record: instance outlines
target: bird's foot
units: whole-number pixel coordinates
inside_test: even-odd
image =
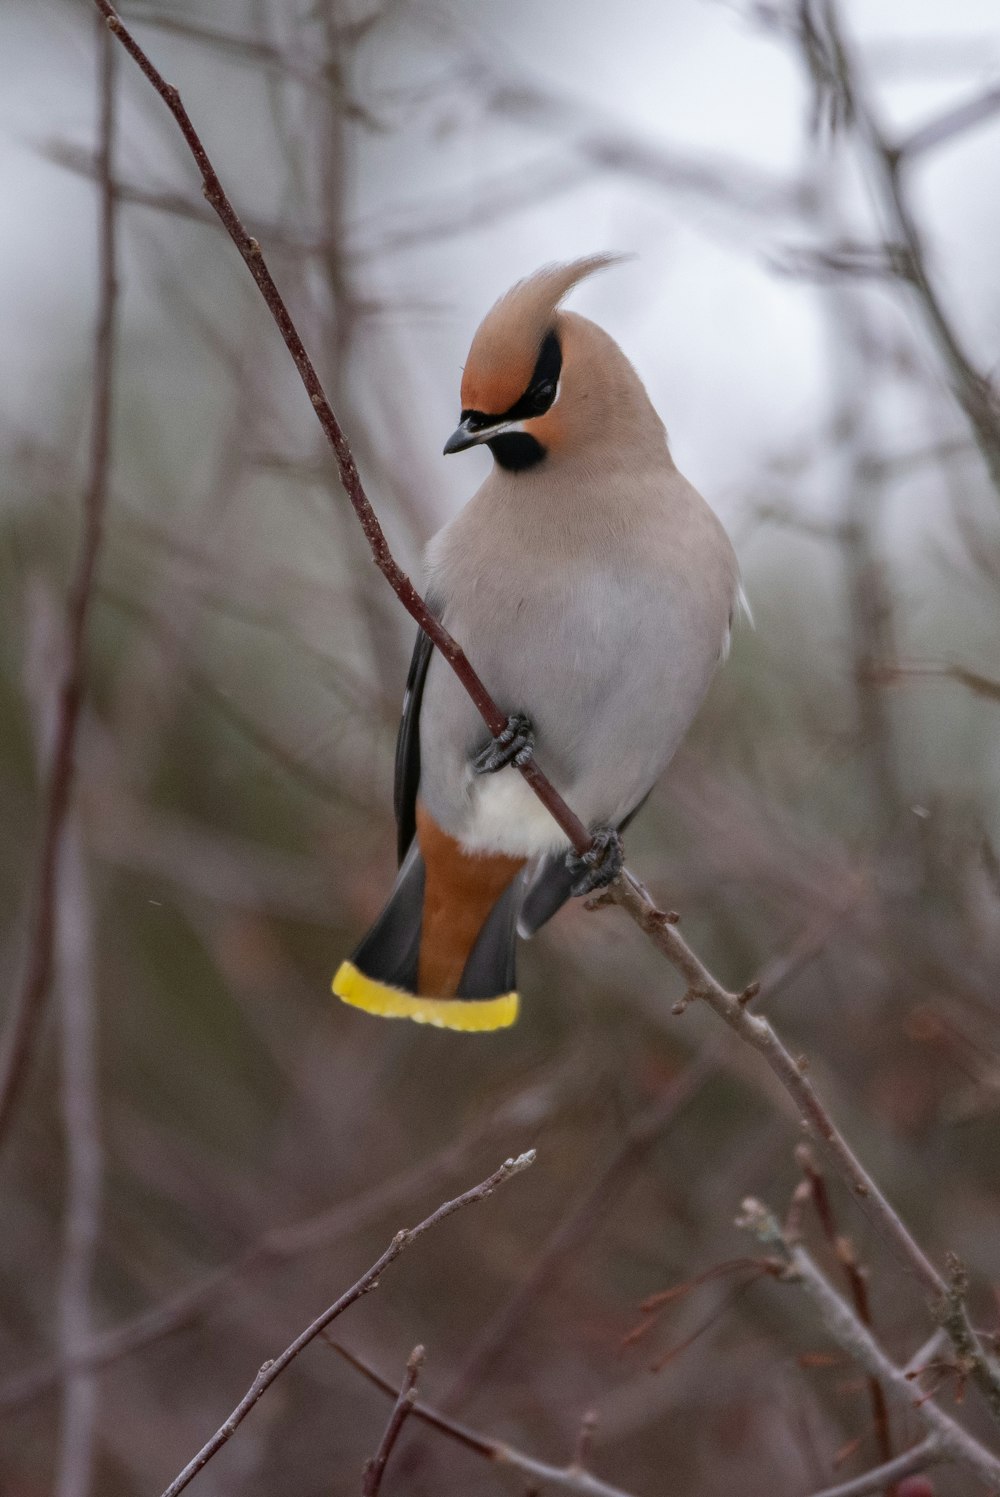
[[[522,713],[516,713],[508,717],[506,728],[499,735],[488,742],[472,759],[472,771],[478,775],[495,773],[508,765],[521,768],[533,755],[535,738],[531,721]]]
[[[566,867],[576,880],[571,889],[571,894],[575,897],[588,895],[614,881],[624,868],[624,850],[622,840],[616,829],[606,826],[593,829],[591,847],[582,856],[572,851],[566,855]]]

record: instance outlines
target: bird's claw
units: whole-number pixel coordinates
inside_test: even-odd
[[[534,731],[530,720],[521,712],[510,716],[504,729],[498,736],[490,740],[472,759],[472,771],[478,775],[495,773],[509,765],[519,769],[532,757],[534,749]]]
[[[566,867],[576,880],[571,889],[572,896],[577,897],[588,895],[614,881],[624,868],[624,850],[622,840],[617,830],[611,827],[599,827],[593,831],[591,847],[582,856],[571,850],[566,856]]]

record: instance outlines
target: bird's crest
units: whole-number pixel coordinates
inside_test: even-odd
[[[500,414],[513,406],[528,388],[543,341],[553,324],[557,308],[569,291],[585,278],[625,257],[605,252],[568,263],[547,266],[515,284],[489,311],[475,334],[463,374],[461,397],[463,410]]]

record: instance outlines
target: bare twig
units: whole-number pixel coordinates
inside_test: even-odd
[[[903,149],[891,143],[862,82],[861,73],[843,29],[835,0],[814,0],[812,36],[822,33],[822,45],[829,47],[829,74],[843,101],[845,118],[850,121],[869,159],[882,205],[888,217],[892,239],[905,247],[907,264],[904,278],[913,286],[926,323],[946,365],[955,395],[966,413],[994,486],[1000,494],[1000,399],[987,376],[976,368],[945,311],[929,273],[925,245],[910,204],[904,168],[916,153],[912,137]],[[940,137],[977,122],[979,115],[970,110],[945,132],[940,121],[936,128]],[[933,143],[934,126],[930,126],[925,146]],[[807,13],[812,0],[802,0]]]
[[[382,1254],[351,1288],[344,1293],[291,1342],[279,1356],[264,1363],[247,1392],[213,1436],[164,1491],[163,1497],[177,1497],[231,1437],[242,1421],[271,1385],[310,1342],[356,1301],[377,1287],[382,1273],[419,1236],[464,1207],[487,1198],[502,1184],[531,1165],[535,1158],[535,1150],[530,1150],[516,1158],[509,1159],[485,1180],[442,1205],[415,1227],[399,1231]]]
[[[646,891],[625,871],[612,886],[614,896],[685,979],[690,994],[705,1001],[722,1020],[764,1058],[793,1101],[807,1130],[816,1137],[829,1159],[854,1196],[930,1300],[935,1314],[944,1325],[951,1287],[924,1252],[837,1127],[809,1079],[807,1061],[792,1055],[767,1019],[750,1012],[739,996],[724,989],[682,938],[675,926],[653,907]],[[1000,1419],[1000,1376],[975,1339],[964,1307],[953,1306],[952,1313],[963,1315],[963,1330],[960,1347],[950,1326],[946,1326],[961,1355],[972,1357],[970,1373],[996,1417]]]
[[[555,1274],[580,1241],[590,1234],[603,1214],[610,1210],[639,1167],[681,1110],[696,1096],[715,1067],[715,1057],[709,1054],[694,1059],[628,1129],[625,1138],[551,1235],[535,1263],[471,1347],[441,1404],[447,1412],[459,1409],[505,1349],[533,1304],[551,1283]]]
[[[871,1494],[882,1493],[905,1477],[928,1469],[934,1465],[942,1462],[945,1458],[936,1436],[932,1435],[905,1453],[853,1479],[815,1493],[812,1497],[867,1497]]]
[[[401,1388],[376,1454],[366,1466],[362,1486],[362,1497],[378,1497],[385,1469],[394,1446],[408,1417],[413,1411],[416,1400],[416,1384],[424,1359],[424,1348],[418,1345],[410,1355]]]
[[[537,1085],[517,1092],[492,1111],[486,1125],[467,1130],[463,1136],[420,1164],[377,1184],[348,1201],[297,1222],[272,1229],[232,1261],[210,1270],[165,1300],[110,1329],[98,1333],[78,1347],[72,1357],[50,1361],[13,1376],[0,1386],[0,1411],[21,1408],[40,1398],[68,1374],[105,1368],[188,1327],[219,1306],[223,1298],[235,1292],[251,1274],[331,1246],[390,1208],[397,1208],[417,1191],[443,1184],[488,1132],[491,1138],[504,1126],[516,1126],[527,1110],[534,1119],[544,1109]]]
[[[803,1144],[796,1151],[796,1160],[801,1168],[826,1240],[844,1274],[855,1312],[868,1330],[874,1330],[866,1273],[858,1261],[853,1243],[838,1231],[833,1205],[824,1177],[818,1167],[808,1146]],[[879,1460],[884,1464],[893,1457],[891,1430],[885,1394],[877,1378],[869,1377],[868,1386]],[[887,1497],[894,1497],[890,1490]]]
[[[69,809],[56,889],[54,992],[58,1017],[59,1095],[65,1168],[65,1186],[57,1306],[59,1339],[63,1368],[54,1490],[57,1497],[84,1497],[91,1490],[98,1408],[96,1379],[90,1369],[73,1367],[74,1356],[93,1337],[93,1274],[100,1229],[103,1159],[99,1114],[92,931],[92,905],[79,810]],[[29,642],[25,674],[26,694],[32,707],[39,772],[44,773],[47,746],[52,738],[55,705],[45,685],[49,678],[47,662],[57,657],[61,642],[58,603],[40,581],[29,590]]]
[[[95,1004],[90,902],[77,816],[70,816],[60,869],[57,932],[56,988],[60,1011],[63,1126],[67,1159],[67,1176],[63,1258],[60,1289],[60,1316],[63,1353],[69,1366],[92,1335],[92,1279],[99,1235],[103,1168],[98,1106]],[[57,1497],[85,1497],[91,1488],[97,1415],[97,1384],[91,1370],[68,1370],[64,1380],[60,1423]]]
[[[431,1406],[418,1401],[412,1407],[413,1416],[490,1461],[517,1470],[535,1482],[580,1494],[584,1497],[631,1497],[627,1492],[607,1484],[575,1464],[564,1468],[554,1467],[542,1462],[510,1445],[479,1433],[445,1415]],[[394,1386],[355,1354],[336,1342],[330,1342],[332,1348],[375,1386],[392,1398],[397,1394]]]
[[[985,121],[1000,111],[1000,86],[994,86],[940,115],[914,130],[897,148],[900,156],[909,159],[938,146]]]
[[[911,1379],[887,1355],[847,1303],[827,1281],[803,1246],[789,1239],[772,1213],[756,1199],[744,1201],[739,1224],[753,1233],[768,1249],[779,1253],[786,1266],[782,1281],[801,1287],[819,1311],[822,1322],[833,1340],[883,1386],[889,1398],[925,1425],[943,1459],[951,1460],[974,1472],[991,1489],[1000,1485],[1000,1459],[962,1428],[934,1402],[916,1395]]]
[[[264,261],[259,244],[248,235],[231,204],[182,103],[177,89],[167,83],[119,19],[109,0],[93,0],[112,29],[172,113],[201,172],[205,195],[236,244],[277,324],[335,454],[343,486],[366,535],[376,564],[406,609],[429,636],[458,677],[492,733],[500,733],[507,721],[456,641],[438,621],[395,560],[362,485],[351,451],[291,317]],[[946,1306],[950,1287],[924,1253],[835,1126],[800,1065],[767,1021],[751,1014],[739,996],[726,991],[673,928],[669,915],[657,909],[644,887],[626,870],[613,884],[611,897],[629,914],[684,978],[692,998],[702,998],[744,1040],[761,1053],[788,1091],[808,1128],[817,1134],[835,1167],[936,1306]],[[591,846],[591,834],[554,788],[533,758],[519,771],[580,854]],[[985,1395],[995,1416],[1000,1420],[1000,1377],[972,1336],[975,1357],[970,1373]],[[1000,487],[1000,431],[997,436],[997,480]]]
[[[502,732],[507,720],[456,640],[439,621],[393,557],[380,524],[361,483],[356,463],[314,366],[266,264],[257,241],[248,234],[225,191],[175,87],[168,84],[122,22],[109,0],[94,0],[106,21],[173,115],[202,175],[204,193],[243,257],[283,337],[336,458],[341,482],[362,526],[376,564],[406,609],[448,661],[494,736]],[[532,757],[519,770],[579,854],[591,848],[592,835],[570,808]]]
[[[0,1062],[0,1144],[5,1136],[25,1082],[52,974],[56,911],[56,888],[74,776],[74,759],[84,687],[86,632],[96,567],[102,540],[110,463],[114,365],[114,337],[117,297],[116,267],[117,253],[116,204],[113,183],[113,152],[115,128],[114,52],[112,47],[101,47],[98,171],[100,190],[98,263],[100,279],[95,341],[89,478],[82,506],[83,527],[78,558],[68,600],[65,648],[34,887],[24,972],[5,1023]]]
[[[975,695],[1000,704],[1000,681],[987,676],[956,663],[934,662],[923,663],[879,662],[872,665],[872,678],[877,684],[886,685],[917,678],[949,680],[960,684]]]

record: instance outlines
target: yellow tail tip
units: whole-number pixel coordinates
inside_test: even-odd
[[[332,981],[332,992],[349,1005],[386,1018],[402,1018],[456,1031],[474,1032],[491,1031],[511,1026],[518,1019],[519,997],[516,991],[490,999],[471,1000],[414,995],[366,976],[349,961],[343,961]]]

